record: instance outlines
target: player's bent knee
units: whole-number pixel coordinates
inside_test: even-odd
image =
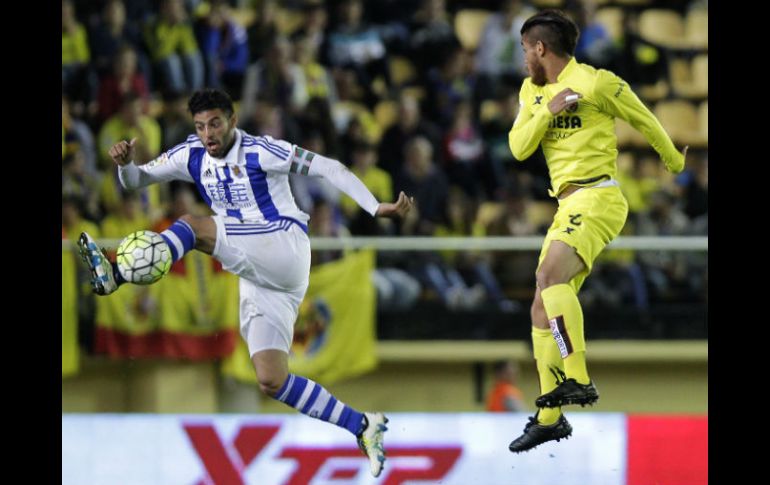
[[[536,279],[538,287],[541,291],[555,285],[560,284],[566,283],[570,281],[563,276],[558,274],[558,271],[552,270],[549,268],[542,268],[537,271],[536,275]]]
[[[216,240],[216,225],[211,217],[194,216],[189,214],[186,214],[180,217],[180,219],[190,225],[195,235],[196,241],[195,248],[209,254],[213,252]]]
[[[271,397],[275,397],[280,389],[282,384],[278,384],[277,381],[265,381],[267,382],[260,381],[259,386],[261,391],[267,395]]]
[[[276,396],[289,375],[282,375],[276,372],[274,373],[258,372],[258,373],[259,386],[261,391],[269,396],[274,397]]]

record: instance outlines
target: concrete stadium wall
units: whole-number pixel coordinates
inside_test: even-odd
[[[528,345],[522,342],[388,342],[379,343],[380,366],[373,373],[327,386],[338,398],[360,409],[375,409],[394,412],[454,412],[483,410],[483,394],[491,387],[492,362],[506,358],[518,361],[520,368],[520,386],[532,411],[539,391],[534,363]],[[219,375],[216,363],[189,363],[162,361],[133,361],[121,362],[90,358],[85,361],[80,375],[62,380],[62,412],[146,412],[169,413],[264,412],[271,413],[294,412],[281,404],[260,395],[254,386],[223,380]],[[588,343],[588,368],[602,395],[597,407],[573,410],[638,413],[708,413],[708,345],[706,341],[597,341]]]

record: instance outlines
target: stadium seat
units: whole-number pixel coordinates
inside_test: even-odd
[[[702,99],[708,96],[708,54],[702,54],[689,61],[685,59],[673,59],[669,65],[669,71],[673,90],[678,96],[690,99]]]
[[[545,225],[548,226],[552,223],[553,219],[558,207],[557,203],[550,201],[533,201],[527,205],[526,215],[527,219],[533,226],[537,227]]]
[[[481,122],[484,123],[491,121],[499,117],[500,113],[500,106],[496,100],[491,99],[483,100],[480,106],[480,113],[479,117]]]
[[[705,147],[707,144],[707,139],[702,136],[699,126],[699,121],[698,114],[694,106],[691,102],[683,100],[674,100],[670,101],[663,101],[657,104],[654,110],[655,115],[677,145],[681,149],[681,145],[689,145],[692,147]]]
[[[653,0],[614,0],[614,3],[621,5],[625,7],[637,7],[649,5],[653,3]]]
[[[665,47],[674,48],[683,48],[686,44],[684,23],[682,17],[676,11],[664,9],[647,9],[640,14],[638,23],[639,35],[644,39],[651,43]]]
[[[455,32],[461,44],[464,48],[472,51],[478,47],[484,27],[488,19],[492,12],[480,9],[463,9],[458,11],[454,18],[454,26]]]
[[[245,28],[247,28],[253,24],[256,19],[256,10],[252,8],[236,8],[230,10],[230,14],[233,20],[240,25]]]
[[[539,9],[550,8],[562,8],[565,0],[532,0],[533,6]]]
[[[692,9],[686,16],[684,21],[685,25],[686,38],[690,47],[698,49],[708,49],[708,9]]]
[[[425,88],[421,86],[408,86],[410,87],[405,87],[400,91],[404,94],[414,98],[421,102],[425,98],[426,94]]]
[[[295,32],[299,27],[300,29],[305,17],[304,11],[285,8],[279,8],[276,13],[276,23],[278,32],[285,35],[289,35]]]
[[[646,146],[647,142],[644,136],[622,119],[616,118],[615,128],[617,139],[617,145],[619,149],[625,148],[642,147]]]
[[[699,127],[701,135],[708,141],[708,99],[700,105],[698,109]]]
[[[596,11],[594,18],[596,22],[600,24],[606,29],[613,41],[617,43],[623,39],[624,35],[624,29],[623,25],[624,17],[624,12],[622,8],[618,7],[604,7]]]
[[[396,101],[388,100],[384,100],[377,103],[374,108],[374,117],[382,132],[383,132],[398,120],[398,104]]]
[[[163,101],[158,99],[150,99],[147,105],[147,111],[146,115],[156,119],[162,115],[165,110],[165,105]]]
[[[640,85],[636,90],[637,94],[643,99],[650,102],[656,102],[665,98],[668,96],[670,89],[669,83],[664,79],[659,79],[656,83]]]
[[[485,228],[485,230],[489,230],[490,225],[502,215],[505,209],[504,204],[499,202],[485,201],[479,205],[475,219],[475,223]]]
[[[408,59],[406,57],[394,55],[389,57],[389,66],[391,82],[394,86],[402,86],[416,80],[416,70],[412,62]]]

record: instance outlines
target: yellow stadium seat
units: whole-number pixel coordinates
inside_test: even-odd
[[[454,26],[455,32],[461,44],[465,49],[474,50],[478,47],[484,27],[489,17],[493,13],[487,10],[475,9],[462,9],[457,12],[454,19]]]
[[[617,144],[618,148],[643,147],[647,145],[647,142],[644,136],[622,119],[616,118],[615,128],[617,139]]]
[[[693,147],[703,147],[707,145],[707,138],[703,136],[700,130],[698,114],[694,106],[691,102],[683,100],[674,100],[670,101],[663,101],[657,104],[654,110],[655,115],[671,137],[680,150],[684,144]]]
[[[383,132],[398,120],[398,103],[391,100],[384,100],[377,103],[374,108],[374,117],[378,124],[382,132]]]
[[[300,28],[305,18],[305,12],[298,10],[283,8],[279,8],[276,13],[276,25],[279,33],[286,35],[290,35]]]
[[[533,0],[532,3],[535,7],[539,9],[548,8],[562,8],[565,0]]]
[[[624,36],[624,28],[623,24],[624,18],[624,12],[622,8],[618,7],[604,7],[596,11],[594,18],[596,22],[600,24],[605,28],[612,39],[616,42],[620,41]]]
[[[402,88],[401,92],[405,95],[412,97],[417,100],[420,101],[424,99],[426,95],[425,88],[418,86],[411,86]]]
[[[652,43],[666,47],[679,48],[686,46],[684,22],[680,14],[673,10],[661,9],[647,9],[642,12],[639,17],[639,35],[644,39]]]
[[[230,14],[234,21],[243,27],[247,28],[253,24],[256,19],[256,13],[255,9],[251,8],[238,8],[230,10]]]
[[[647,101],[654,102],[658,101],[668,96],[670,89],[669,83],[664,79],[660,79],[654,84],[641,85],[637,89],[637,94],[643,99]]]
[[[416,79],[416,70],[412,62],[404,56],[390,56],[389,60],[389,64],[391,83],[396,86],[401,86],[410,82]]]
[[[701,135],[705,138],[706,142],[708,141],[708,100],[707,100],[700,104],[698,111],[699,125]]]
[[[491,121],[499,117],[501,112],[499,103],[495,100],[488,99],[483,101],[480,106],[480,121],[483,123]]]
[[[681,97],[688,98],[697,98],[702,99],[708,95],[708,54],[703,54],[695,57],[691,62],[684,59],[676,59],[672,60],[669,66],[669,70],[672,86],[676,94]]]
[[[617,3],[618,5],[627,6],[644,6],[652,4],[652,0],[614,0],[614,3]]]
[[[687,41],[690,47],[698,49],[708,49],[708,9],[693,9],[685,16],[685,29]]]
[[[544,225],[550,225],[557,210],[557,203],[549,201],[534,201],[527,205],[526,215],[527,219],[532,225],[536,227]]]
[[[165,105],[163,101],[159,99],[150,99],[147,106],[147,116],[158,119],[162,115],[165,110]]]
[[[483,227],[488,229],[490,225],[500,217],[505,209],[503,203],[487,201],[481,203],[478,208],[475,219],[475,223],[480,225]]]

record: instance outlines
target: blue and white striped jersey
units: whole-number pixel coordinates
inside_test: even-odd
[[[205,201],[216,214],[235,217],[243,221],[272,222],[292,218],[305,225],[310,217],[298,208],[290,189],[288,174],[292,172],[307,175],[315,155],[285,141],[274,139],[268,136],[252,136],[236,128],[234,146],[223,159],[219,159],[209,156],[197,135],[190,135],[186,141],[172,148],[150,162],[135,168],[121,167],[120,176],[122,184],[129,188],[173,180],[181,180],[194,183]],[[126,174],[137,169],[140,173]]]
[[[234,145],[223,159],[213,158],[207,153],[200,139],[195,135],[146,164],[137,166],[132,163],[119,167],[119,176],[124,188],[135,189],[159,182],[179,180],[195,183],[202,197],[216,214],[262,224],[279,222],[292,219],[300,223],[305,231],[309,216],[298,208],[290,188],[289,173],[313,176],[322,176],[351,197],[365,210],[374,217],[380,204],[362,182],[343,165],[337,161],[303,149],[284,140],[276,140],[269,136],[252,136],[236,128]]]

